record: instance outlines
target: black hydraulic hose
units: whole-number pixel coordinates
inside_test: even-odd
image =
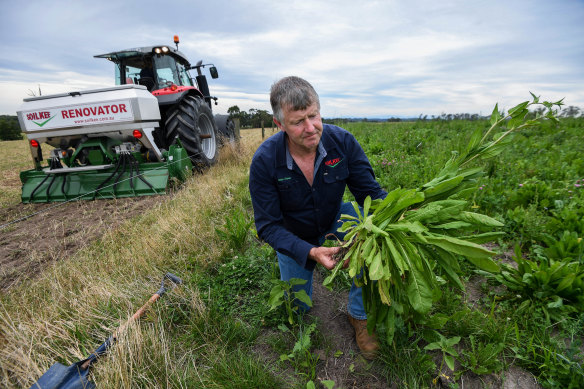
[[[149,187],[154,193],[158,194],[157,192],[153,187],[142,175],[139,170],[139,163],[132,154],[132,159],[133,159],[132,163],[134,163],[136,168],[137,173],[137,177]]]
[[[35,192],[42,186],[49,177],[49,175],[46,175],[44,179],[38,184],[32,192],[30,196],[30,201],[32,202]]]
[[[57,176],[56,174],[53,174],[52,177],[51,181],[50,181],[48,186],[46,190],[46,197],[47,201],[45,202],[49,202],[49,197],[50,197],[49,193],[52,186],[55,181],[55,180]]]
[[[134,181],[133,183],[134,175],[134,165],[132,160],[130,157],[129,161],[130,167],[129,176],[129,180],[130,186],[134,195],[135,195],[134,186]]]
[[[120,166],[121,162],[121,158],[117,160],[116,166],[114,172],[105,180],[97,187],[93,194],[93,199],[94,201],[96,197],[98,192],[102,189],[109,180],[111,180],[117,172]]]
[[[122,176],[125,172],[127,161],[127,154],[120,154],[120,158],[122,162],[122,167],[120,172],[114,181],[113,188],[114,196],[115,198],[116,192],[116,188]]]
[[[50,163],[50,169],[53,170],[59,169],[63,167],[59,159],[55,158],[51,158]],[[54,174],[46,190],[46,196],[47,202],[49,202],[50,194],[50,190],[58,175],[59,174]]]
[[[61,191],[65,199],[66,201],[67,199],[67,194],[65,192],[65,185],[67,181],[67,174],[63,174],[61,175],[62,179]]]

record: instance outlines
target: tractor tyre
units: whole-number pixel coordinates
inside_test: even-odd
[[[220,147],[227,143],[239,143],[239,138],[236,133],[235,124],[233,120],[228,115],[224,115],[217,114],[215,117],[215,121],[217,125],[219,137],[219,141]]]
[[[217,128],[210,108],[205,102],[203,98],[194,96],[187,96],[178,104],[169,110],[165,120],[166,144],[171,145],[176,143],[176,139],[179,139],[191,160],[195,169],[199,170],[203,170],[215,164],[217,160],[218,151],[216,138]]]

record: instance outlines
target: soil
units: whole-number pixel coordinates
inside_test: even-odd
[[[169,196],[146,196],[144,197],[45,204],[19,204],[0,209],[0,225],[5,227],[0,230],[0,292],[5,290],[28,279],[32,279],[44,269],[60,259],[71,256],[91,242],[101,237],[106,230],[114,227],[160,202],[165,201]],[[25,220],[15,221],[28,216]]]

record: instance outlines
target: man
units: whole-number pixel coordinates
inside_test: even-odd
[[[146,86],[150,92],[154,88],[155,84],[155,78],[152,61],[152,57],[144,57],[144,66],[140,72],[140,77],[139,84]]]
[[[258,148],[252,160],[249,185],[254,211],[256,227],[259,236],[276,250],[282,279],[301,278],[308,282],[298,287],[304,289],[311,298],[312,291],[312,275],[317,262],[329,270],[334,267],[337,261],[334,256],[340,247],[322,247],[324,240],[331,233],[342,239],[336,231],[340,226],[340,214],[356,214],[350,203],[341,203],[347,185],[361,206],[368,195],[375,199],[387,196],[375,180],[372,168],[362,149],[352,134],[339,127],[321,123],[319,96],[307,81],[297,77],[286,77],[275,83],[271,89],[270,99],[275,123],[281,131],[268,139]],[[375,335],[370,335],[366,329],[366,317],[360,288],[353,283],[349,296],[348,310],[350,322],[355,329],[357,344],[366,358],[374,358],[378,345]],[[308,310],[309,306],[299,303],[301,310]]]

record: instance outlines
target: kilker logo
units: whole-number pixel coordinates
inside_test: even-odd
[[[336,158],[334,159],[330,159],[332,160],[325,161],[325,165],[326,165],[330,167],[334,167],[340,163],[341,162],[341,158]]]

